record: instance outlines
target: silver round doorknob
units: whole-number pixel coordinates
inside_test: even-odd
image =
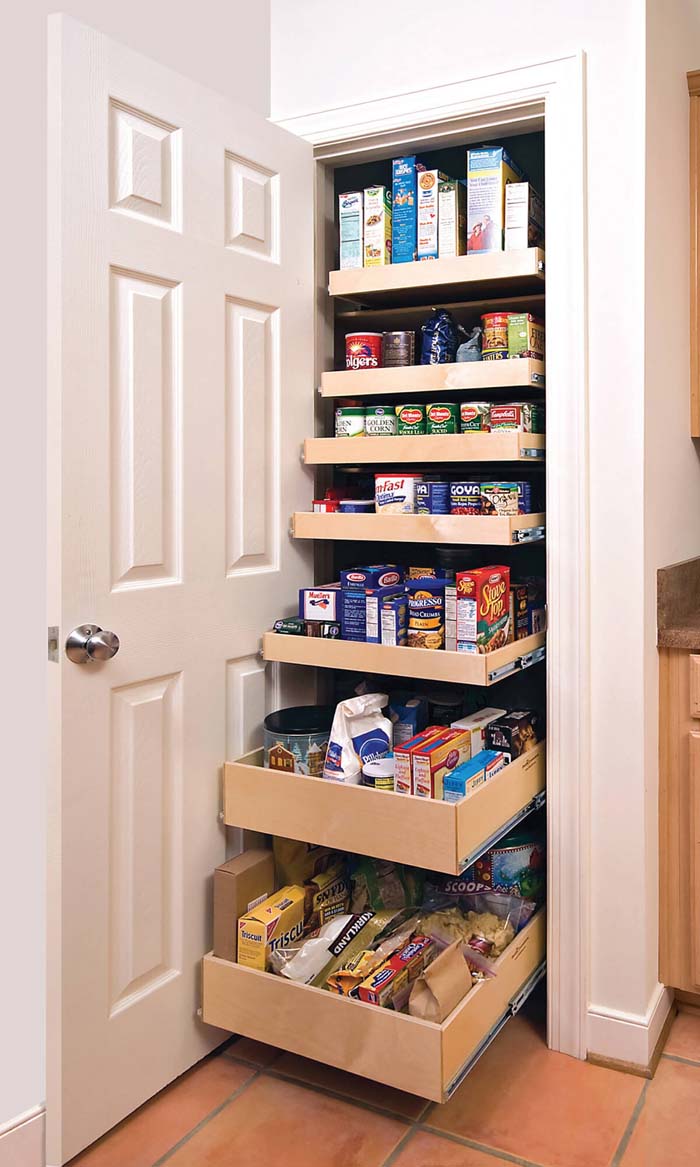
[[[93,624],[85,624],[72,630],[66,641],[65,648],[67,657],[74,663],[85,663],[91,661],[106,661],[114,657],[119,650],[120,642],[116,634],[108,630],[104,630]]]

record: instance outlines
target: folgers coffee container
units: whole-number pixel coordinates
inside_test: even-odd
[[[403,367],[413,365],[415,361],[415,333],[411,331],[392,331],[383,333],[382,348],[383,367]]]
[[[481,316],[483,329],[482,346],[482,360],[508,359],[508,323],[510,313],[488,313]]]
[[[426,433],[431,434],[455,434],[459,432],[458,405],[451,403],[435,403],[427,405],[426,418]]]
[[[382,367],[382,333],[366,332],[346,333],[346,368],[352,370],[375,368]]]
[[[460,406],[460,425],[462,433],[471,432],[488,432],[490,428],[490,402],[462,402]]]
[[[398,435],[421,435],[426,433],[426,416],[425,407],[421,405],[397,405],[395,408],[397,419],[397,429]]]

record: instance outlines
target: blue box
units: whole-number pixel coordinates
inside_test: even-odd
[[[407,646],[408,603],[406,594],[387,597],[379,601],[379,631],[380,643],[395,646]],[[368,641],[372,642],[369,629],[368,630]]]
[[[531,482],[517,481],[518,491],[518,514],[528,514],[532,513],[532,489]]]
[[[425,165],[415,156],[408,156],[392,160],[392,263],[414,262],[417,257],[417,172],[425,170]]]
[[[368,641],[368,627],[372,633],[372,643],[380,643],[379,602],[387,596],[403,593],[403,586],[392,585],[380,588],[352,588],[343,590],[341,625],[343,639],[365,642]],[[376,627],[376,636],[373,635]]]
[[[341,571],[340,576],[341,588],[346,589],[361,589],[394,586],[403,582],[404,578],[404,569],[396,565],[372,565],[355,568],[350,570]]]
[[[443,800],[450,802],[457,802],[487,781],[507,765],[505,755],[499,751],[484,749],[449,773],[445,774],[443,782]]]

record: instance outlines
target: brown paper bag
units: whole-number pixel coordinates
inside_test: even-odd
[[[453,943],[434,960],[415,981],[409,1000],[408,1010],[410,1015],[432,1022],[441,1023],[452,1011],[471,988],[472,984],[470,971],[462,953],[463,941],[458,940]]]

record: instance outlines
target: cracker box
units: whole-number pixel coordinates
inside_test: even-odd
[[[378,968],[360,984],[357,990],[357,995],[361,1001],[371,1004],[387,1007],[392,1006],[395,997],[407,986],[409,977],[408,969],[399,967],[387,961]]]
[[[469,732],[471,739],[471,753],[472,759],[485,748],[486,740],[485,734],[486,728],[490,723],[506,715],[506,710],[489,707],[453,722],[451,727],[463,729]]]
[[[443,801],[456,802],[471,794],[488,781],[507,765],[507,760],[504,754],[498,751],[485,749],[464,764],[458,767],[445,777]]]
[[[303,887],[290,885],[273,894],[238,919],[238,940],[237,961],[244,966],[264,971],[269,968],[271,952],[277,948],[288,946],[303,934],[306,892]]]
[[[438,259],[438,195],[440,182],[449,181],[449,177],[438,170],[424,170],[417,175],[417,260]]]
[[[463,730],[450,728],[445,730],[440,736],[414,752],[412,758],[413,785],[417,797],[443,799],[443,782],[446,775],[470,758],[471,747],[469,734]]]
[[[379,604],[379,629],[380,643],[393,646],[407,646],[408,605],[407,596],[404,594],[382,599]]]
[[[417,244],[417,175],[425,169],[425,165],[415,156],[407,156],[392,160],[392,263],[410,262],[416,260]]]
[[[391,194],[388,188],[383,186],[375,186],[364,189],[364,267],[377,266],[391,263],[392,232],[391,228],[392,218]]]
[[[544,246],[544,206],[542,200],[529,182],[517,182],[507,184],[505,194],[505,251]]]
[[[430,726],[401,745],[394,748],[395,770],[395,792],[409,795],[414,793],[412,759],[414,753],[435,738],[442,735],[445,727]]]
[[[501,251],[504,247],[505,208],[505,192],[508,184],[521,182],[523,176],[503,147],[484,147],[467,150],[467,252],[482,252]]]
[[[360,190],[339,195],[339,238],[340,244],[339,265],[340,269],[359,268],[363,267],[363,194]]]
[[[323,587],[305,588],[299,590],[299,619],[331,622],[340,620],[342,612],[342,595],[340,583],[333,583]]]
[[[506,566],[496,565],[458,573],[456,578],[457,596],[457,642],[459,651],[462,644],[476,646],[463,650],[487,653],[505,646],[509,642],[510,628],[510,569]]]
[[[519,757],[533,748],[541,739],[541,720],[535,711],[515,711],[490,723],[486,730],[487,745],[489,749],[502,751],[509,762]]]
[[[543,360],[545,351],[545,329],[543,321],[529,313],[514,313],[508,313],[507,337],[509,358],[530,358]]]
[[[464,255],[466,251],[466,184],[462,181],[449,180],[440,182],[438,190],[438,258]]]

